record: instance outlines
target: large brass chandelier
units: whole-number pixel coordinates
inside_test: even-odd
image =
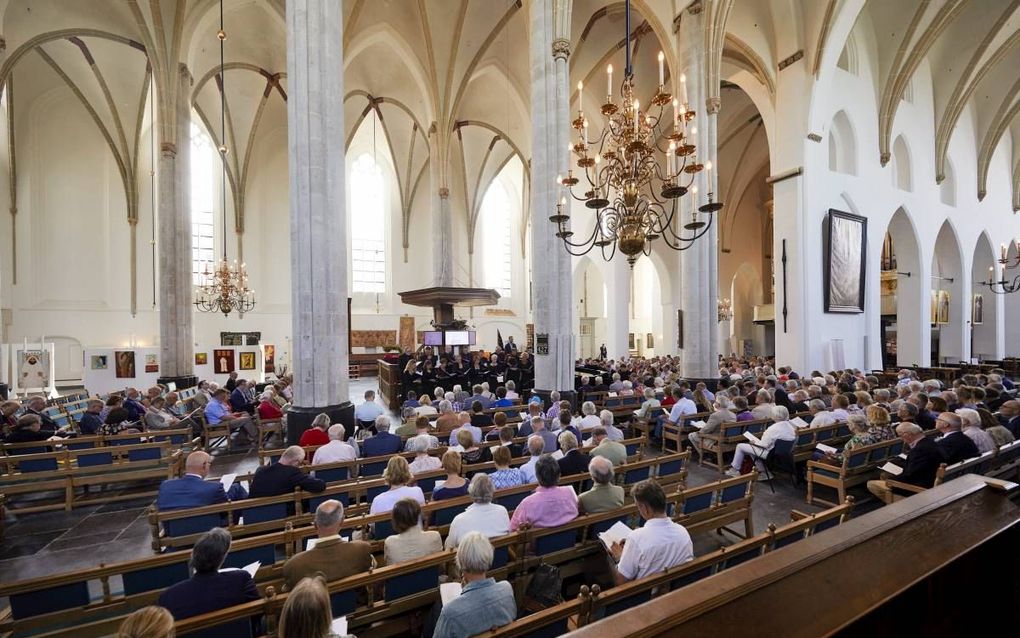
[[[197,287],[195,305],[201,312],[222,312],[225,317],[236,310],[240,316],[254,309],[256,305],[254,290],[248,288],[248,278],[244,263],[228,262],[226,248],[226,220],[227,156],[225,121],[225,84],[224,45],[226,38],[223,20],[223,1],[220,0],[220,26],[217,36],[219,40],[220,56],[219,82],[221,103],[221,143],[218,149],[221,157],[222,172],[221,181],[222,245],[222,258],[211,272],[207,262],[203,274],[203,284]]]
[[[1007,244],[1000,244],[1001,257],[997,260],[1002,266],[1002,274],[1000,280],[995,280],[995,270],[994,266],[989,266],[989,277],[987,282],[979,282],[988,287],[991,292],[1002,295],[1015,293],[1020,290],[1020,275],[1015,276],[1011,281],[1008,277],[1006,271],[1017,268],[1020,264],[1020,237],[1014,243],[1016,250],[1016,256],[1008,258]]]
[[[669,248],[679,251],[689,248],[710,230],[714,215],[724,206],[709,193],[707,203],[694,210],[697,187],[692,185],[697,173],[706,170],[711,184],[712,162],[698,163],[695,159],[696,146],[690,140],[697,132],[693,122],[696,115],[687,102],[685,77],[681,76],[682,95],[678,100],[665,90],[664,53],[658,53],[659,85],[651,101],[652,108],[642,111],[635,92],[631,55],[630,0],[626,4],[626,64],[619,105],[613,99],[612,65],[607,66],[607,99],[599,108],[604,120],[601,134],[593,139],[589,132],[589,122],[581,106],[572,124],[579,139],[568,149],[576,158],[576,164],[586,182],[582,196],[575,194],[574,187],[580,183],[572,168],[557,180],[571,196],[596,212],[593,231],[582,241],[573,241],[567,199],[563,196],[550,220],[557,225],[557,235],[571,255],[581,256],[598,247],[608,262],[618,250],[623,253],[632,267],[640,255],[649,255],[654,240],[661,238]],[[692,192],[691,216],[679,231],[676,227],[681,223],[682,211],[679,201],[687,192]],[[672,103],[673,117],[669,118],[664,107]],[[660,164],[658,154],[665,155],[665,167]],[[578,93],[584,85],[578,82]]]

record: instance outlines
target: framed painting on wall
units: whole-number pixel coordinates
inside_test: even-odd
[[[158,360],[158,356],[155,354],[146,354],[145,357],[145,373],[156,373],[159,371]]]
[[[267,344],[263,346],[264,356],[264,373],[275,373],[275,345]]]
[[[108,369],[108,360],[106,355],[91,355],[91,370],[104,370]]]
[[[195,365],[208,365],[208,353],[204,352],[195,353]]]
[[[975,293],[973,296],[972,309],[972,325],[979,325],[983,324],[983,295],[979,293]]]
[[[867,218],[834,209],[830,209],[824,224],[823,245],[824,311],[828,313],[864,313],[866,259]]]
[[[234,371],[235,367],[234,350],[230,349],[218,349],[214,351],[214,371],[218,374],[226,374]]]
[[[950,293],[946,290],[938,290],[938,307],[937,324],[948,324],[950,321]]]
[[[115,361],[116,378],[135,378],[135,351],[114,351]]]
[[[240,361],[239,370],[253,370],[256,368],[255,361],[255,352],[241,352],[239,355]]]

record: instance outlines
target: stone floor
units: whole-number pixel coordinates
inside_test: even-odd
[[[116,503],[78,508],[70,512],[59,511],[18,515],[14,513],[8,515],[6,535],[0,546],[0,582],[8,582],[90,567],[152,555],[150,528],[145,514],[153,499],[143,498]],[[823,508],[807,506],[804,486],[794,487],[788,477],[782,475],[771,482],[775,492],[764,481],[757,485],[753,507],[755,532],[764,531],[769,523],[783,524],[788,521],[790,510],[817,511]],[[250,451],[245,453],[217,454],[212,467],[211,477],[233,472],[253,472],[257,464],[257,455]],[[696,553],[704,553],[733,542],[734,536],[707,533],[694,537]],[[691,464],[688,485],[697,486],[722,478],[715,470]],[[352,380],[350,387],[351,400],[360,404],[365,390],[376,386],[376,378]],[[855,514],[878,507],[864,489],[853,491],[860,505]]]

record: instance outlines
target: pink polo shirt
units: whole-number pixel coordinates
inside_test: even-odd
[[[524,525],[529,525],[533,528],[546,528],[558,526],[575,519],[578,515],[577,499],[576,494],[572,488],[563,486],[545,487],[540,486],[530,495],[523,500],[514,511],[510,524],[510,531],[516,531]]]

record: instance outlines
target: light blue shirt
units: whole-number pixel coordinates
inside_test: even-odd
[[[456,428],[450,432],[449,438],[450,444],[455,444],[457,440],[457,434],[459,430],[464,429],[470,432],[475,443],[480,443],[482,440],[482,434],[481,429],[468,423]]]
[[[366,401],[356,407],[355,414],[356,420],[366,422],[373,422],[376,418],[384,413],[383,408],[373,401]]]
[[[204,411],[207,422],[212,425],[220,423],[225,415],[229,414],[230,412],[219,400],[213,400],[208,403]]]
[[[516,619],[517,608],[511,584],[506,581],[497,582],[490,577],[467,584],[460,594],[443,607],[434,632],[434,638],[467,638],[510,623]]]

